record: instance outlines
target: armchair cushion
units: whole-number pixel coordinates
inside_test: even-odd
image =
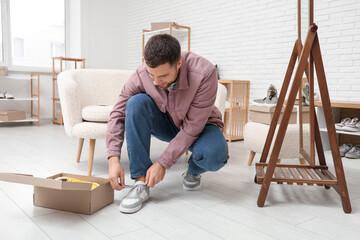
[[[112,105],[96,105],[94,106],[87,106],[82,108],[82,117],[85,121],[94,122],[108,122],[110,113],[112,111],[113,107]]]

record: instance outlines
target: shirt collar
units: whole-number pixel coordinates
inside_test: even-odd
[[[166,89],[169,91],[175,90],[174,89],[175,87],[178,82],[179,78],[179,75],[176,80]]]

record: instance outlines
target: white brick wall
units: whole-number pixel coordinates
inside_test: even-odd
[[[128,4],[128,69],[134,69],[141,63],[142,29],[150,29],[150,22],[165,21],[174,21],[181,25],[191,26],[191,51],[203,56],[218,65],[221,79],[250,80],[251,85],[250,98],[263,98],[270,83],[274,83],[280,90],[292,49],[294,43],[297,37],[297,4],[295,0],[235,0],[229,1],[199,0],[195,1],[189,0],[176,1],[160,0],[153,1],[139,0],[130,0]],[[320,26],[318,31],[330,93],[331,100],[360,101],[360,0],[316,0],[314,21]]]

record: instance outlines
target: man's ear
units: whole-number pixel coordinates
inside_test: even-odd
[[[183,59],[181,58],[180,58],[177,64],[177,70],[179,70],[182,64]]]

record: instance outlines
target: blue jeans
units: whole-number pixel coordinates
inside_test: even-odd
[[[128,100],[126,106],[125,129],[128,153],[130,164],[130,173],[132,179],[142,176],[145,176],[148,169],[153,164],[150,158],[150,149],[151,135],[165,142],[170,142],[177,134],[179,130],[172,122],[170,118],[167,114],[160,111],[150,96],[146,94],[137,94]],[[217,171],[226,164],[228,157],[228,148],[227,143],[221,131],[217,126],[207,124],[199,137],[189,148],[192,154],[188,162],[188,169],[191,174],[195,175],[203,173],[207,171]]]

